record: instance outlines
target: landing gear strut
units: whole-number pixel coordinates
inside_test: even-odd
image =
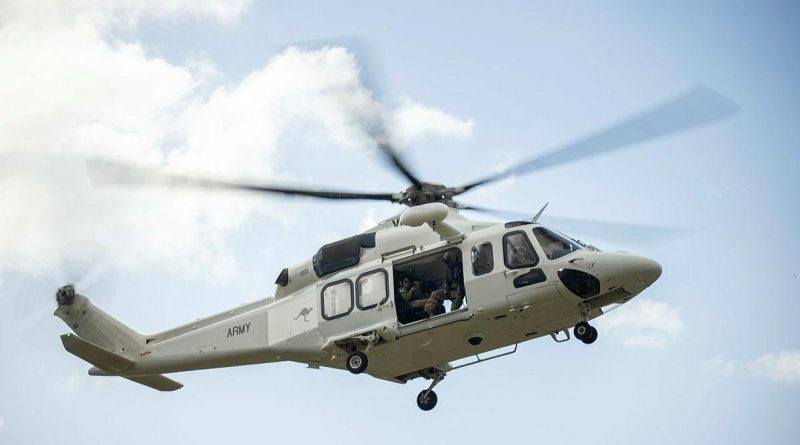
[[[585,344],[591,344],[595,342],[598,336],[597,330],[588,323],[589,315],[589,308],[584,306],[581,309],[581,320],[575,326],[573,332],[574,336]]]
[[[367,354],[374,346],[380,342],[380,338],[375,331],[349,338],[350,343],[341,345],[342,349],[353,351],[348,356],[345,364],[347,369],[354,374],[359,374],[363,372],[367,369],[368,363]],[[363,352],[356,349],[361,347],[364,347]]]
[[[419,393],[417,397],[417,404],[420,409],[424,411],[429,411],[433,409],[436,405],[438,401],[438,396],[433,390],[434,387],[443,380],[446,374],[445,373],[441,373],[434,377],[433,381],[427,390],[424,390]]]

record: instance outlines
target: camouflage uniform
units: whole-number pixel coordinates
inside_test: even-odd
[[[443,289],[439,289],[431,293],[424,306],[424,310],[432,317],[443,304],[444,300],[447,299],[452,301],[451,311],[455,311],[461,307],[464,301],[463,278],[463,267],[461,262],[453,252],[447,252],[443,259],[448,265],[447,274],[445,280],[445,285]]]
[[[426,303],[426,299],[422,294],[419,283],[415,283],[414,286],[409,287],[401,286],[399,290],[400,295],[403,299],[412,309],[416,309],[420,310],[425,308]]]
[[[444,289],[439,289],[431,293],[430,297],[427,300],[424,305],[424,310],[431,316],[437,315],[437,310],[439,307],[443,307],[444,300],[447,299],[452,301],[451,311],[455,311],[461,307],[463,303],[464,297],[462,290],[459,288],[453,288],[446,294]]]

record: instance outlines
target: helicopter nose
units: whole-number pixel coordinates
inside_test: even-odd
[[[644,257],[635,257],[635,266],[631,268],[636,280],[643,283],[648,286],[654,283],[662,274],[662,267],[657,261]]]
[[[570,292],[584,299],[595,297],[621,288],[629,295],[637,295],[656,281],[661,275],[662,269],[659,263],[651,259],[620,252],[616,253],[606,252],[587,252],[566,261],[558,273],[559,279]]]
[[[644,257],[624,254],[616,258],[615,272],[611,274],[618,278],[624,288],[630,292],[637,293],[653,284],[662,275],[662,267],[657,261]]]

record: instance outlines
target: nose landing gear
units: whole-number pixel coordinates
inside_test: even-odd
[[[436,393],[432,390],[422,390],[417,397],[417,404],[420,409],[424,411],[428,411],[433,409],[436,405],[438,401],[438,397]]]
[[[435,407],[438,401],[438,396],[433,390],[434,387],[443,380],[446,375],[444,372],[439,372],[433,377],[433,381],[427,390],[424,390],[419,393],[416,400],[419,408],[424,411],[430,411]]]

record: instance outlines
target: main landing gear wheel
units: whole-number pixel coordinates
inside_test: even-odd
[[[573,332],[574,336],[581,341],[586,344],[590,344],[597,340],[598,334],[597,330],[586,322],[582,321],[575,325]]]
[[[437,394],[432,390],[424,390],[419,393],[417,400],[417,404],[420,409],[424,411],[429,411],[433,409],[436,405],[438,401]]]
[[[582,339],[583,343],[587,344],[591,344],[595,342],[598,337],[598,332],[595,328],[590,326],[590,331],[588,336],[584,339]]]
[[[346,362],[346,366],[349,371],[354,374],[359,374],[363,372],[367,369],[368,363],[367,357],[364,353],[359,351],[356,351],[351,353],[348,357]]]
[[[574,336],[578,339],[582,341],[589,336],[592,328],[587,322],[581,321],[575,325],[573,332]]]

